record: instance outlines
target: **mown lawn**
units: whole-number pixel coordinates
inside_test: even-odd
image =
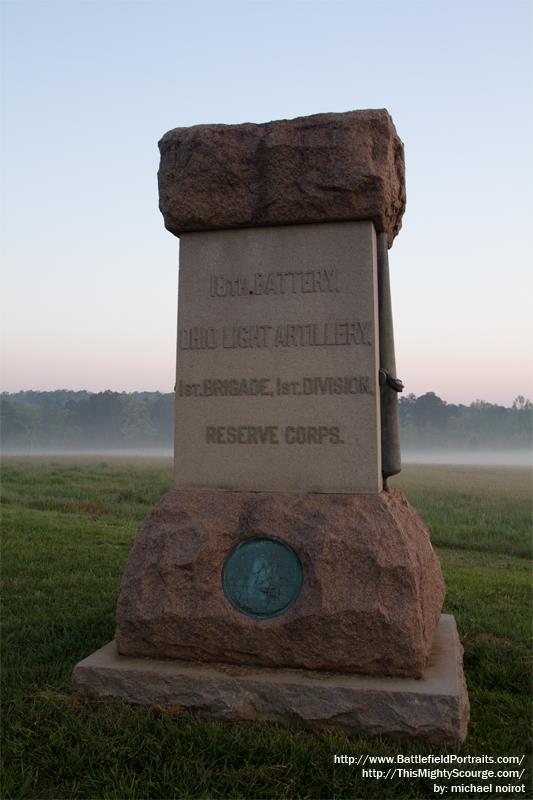
[[[525,785],[526,792],[511,796],[530,797],[530,580],[528,559],[531,543],[531,483],[527,469],[430,466],[408,466],[392,483],[403,489],[427,522],[443,565],[448,591],[444,610],[456,616],[465,649],[465,666],[472,708],[469,738],[462,747],[436,748],[424,743],[286,730],[264,723],[217,724],[204,722],[189,715],[84,699],[71,690],[70,679],[74,664],[113,638],[115,602],[122,570],[138,524],[171,482],[171,460],[62,457],[54,458],[6,458],[3,470],[3,648],[2,652],[3,748],[2,798],[370,798],[434,798],[432,778],[380,780],[362,777],[360,768],[333,763],[333,755],[454,753],[495,756],[525,754],[523,779],[500,782]],[[458,796],[473,797],[480,793],[464,792]]]

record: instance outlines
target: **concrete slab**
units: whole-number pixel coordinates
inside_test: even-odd
[[[114,640],[75,666],[73,677],[75,687],[87,696],[115,698],[138,704],[183,708],[211,719],[230,720],[260,719],[287,725],[297,722],[313,728],[337,730],[345,733],[388,734],[422,737],[438,743],[465,740],[469,716],[469,705],[462,663],[462,649],[453,615],[442,615],[436,634],[431,659],[422,679],[377,678],[360,675],[344,675],[327,672],[234,666],[136,658],[118,656]]]

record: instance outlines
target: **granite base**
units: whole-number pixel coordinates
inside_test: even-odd
[[[74,669],[73,680],[78,691],[92,697],[121,699],[131,703],[185,709],[211,719],[228,720],[266,720],[286,725],[300,723],[312,728],[329,729],[346,733],[387,734],[421,737],[437,743],[463,741],[466,736],[469,714],[469,702],[463,670],[462,649],[453,615],[442,615],[438,625],[429,662],[421,679],[338,674],[330,672],[199,663],[118,656],[114,640],[78,664]]]

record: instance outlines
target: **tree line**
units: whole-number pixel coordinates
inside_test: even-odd
[[[172,447],[174,422],[174,394],[155,392],[118,393],[110,391],[98,392],[57,390],[48,392],[30,391],[2,393],[0,406],[2,445],[4,451],[75,450],[102,450],[132,448]],[[477,400],[468,405],[449,404],[431,391],[419,396],[409,394],[400,398],[399,405],[402,448],[407,449],[445,448],[469,450],[531,448],[533,408],[531,401],[522,396],[517,397],[510,408]]]
[[[56,390],[47,392],[27,391],[9,394],[2,392],[0,409],[1,419],[2,445],[4,450],[87,449],[92,450],[152,447],[171,447],[173,440],[174,416],[174,394],[154,392],[119,393],[110,391],[96,392]]]
[[[431,391],[417,397],[413,394],[402,396],[399,401],[401,442],[404,449],[427,449],[442,448],[472,451],[488,449],[530,449],[532,445],[533,417],[533,405],[530,400],[521,395],[515,398],[510,408],[477,399],[469,405],[447,403]]]

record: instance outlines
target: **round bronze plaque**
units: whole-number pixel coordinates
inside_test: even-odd
[[[303,578],[302,566],[296,552],[286,544],[278,539],[265,537],[245,540],[235,547],[225,562],[222,572],[222,584],[226,596],[234,608],[243,614],[260,619],[269,619],[285,613],[294,603],[300,594]]]

